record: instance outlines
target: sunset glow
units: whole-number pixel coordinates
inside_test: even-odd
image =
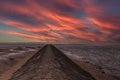
[[[16,36],[27,40],[26,41],[44,42],[61,43],[79,43],[98,42],[119,43],[120,41],[120,1],[118,0],[0,0],[0,33],[1,39],[0,37],[0,42],[4,42],[5,41],[1,41],[7,36],[3,36],[4,34],[10,36]],[[17,43],[17,39],[13,39],[12,43],[13,41]],[[12,42],[9,40],[5,42]]]

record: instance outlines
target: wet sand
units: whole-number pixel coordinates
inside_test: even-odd
[[[47,45],[43,48],[36,54],[23,65],[18,71],[14,73],[10,80],[95,80],[94,77],[92,77],[89,73],[85,71],[77,65],[74,63],[60,51],[55,47],[51,45]]]
[[[29,60],[36,52],[37,51],[33,51],[31,52],[23,58],[18,60],[18,63],[16,64],[8,70],[3,73],[0,77],[0,80],[6,80],[10,79],[14,72],[16,72],[21,66],[27,62],[27,60]]]
[[[83,69],[88,72],[97,80],[116,80],[116,79],[109,75],[105,74],[101,71],[96,69],[96,67],[88,63],[81,62],[71,56],[68,56],[71,60],[77,64]]]
[[[115,80],[115,79],[108,75],[104,74],[99,71],[95,69],[96,68],[88,63],[84,63],[77,60],[70,56],[66,57],[63,53],[53,46],[51,48],[49,45],[49,47],[41,49],[39,52],[34,55],[34,53],[30,54],[26,57],[22,59],[14,66],[9,70],[4,73],[0,78],[0,80],[32,80]]]

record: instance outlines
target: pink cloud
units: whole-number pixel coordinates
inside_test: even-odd
[[[38,4],[37,0],[26,0],[26,3],[21,5],[22,4],[16,4],[8,2],[6,3],[0,3],[0,10],[7,11],[16,15],[18,15],[18,14],[23,16],[24,14],[28,19],[26,19],[22,21],[18,19],[21,17],[17,16],[15,21],[15,19],[13,19],[9,18],[4,16],[1,16],[0,22],[1,22],[10,26],[18,28],[27,32],[25,33],[15,31],[11,31],[5,32],[8,34],[15,35],[23,37],[40,41],[49,41],[56,42],[56,41],[60,42],[69,38],[70,41],[73,42],[81,42],[85,40],[87,41],[94,42],[104,42],[109,41],[108,37],[100,34],[111,35],[114,33],[110,30],[120,30],[119,25],[120,19],[109,16],[106,17],[106,16],[102,10],[103,10],[103,7],[99,5],[95,5],[93,2],[93,0],[83,0],[81,4],[81,1],[73,0],[53,0],[49,1],[52,2],[60,5],[53,6],[55,5],[51,5],[48,3],[44,4],[43,4],[39,2]],[[87,16],[81,17],[76,17],[76,14],[67,12],[67,9],[73,9],[77,12],[78,11],[83,10]],[[31,21],[33,18],[33,21],[37,22],[37,24],[32,24],[32,21],[30,22],[29,23],[28,17],[30,17]],[[64,5],[64,6],[68,8],[62,8],[60,7]],[[49,5],[51,6],[49,7],[48,7]],[[64,12],[61,11],[63,10]],[[28,22],[26,21],[27,20],[28,20]],[[115,23],[117,22],[118,24]],[[95,27],[96,29],[93,28]],[[120,36],[115,36],[118,37]],[[98,34],[97,32],[98,30]]]

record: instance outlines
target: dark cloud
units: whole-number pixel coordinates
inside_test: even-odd
[[[16,13],[15,12],[11,12],[3,11],[5,12],[1,12],[0,15],[1,16],[8,19],[15,21],[18,21],[30,24],[34,25],[41,24],[39,23],[43,24],[41,22],[36,20],[37,19],[33,19],[35,18],[29,15]]]
[[[11,3],[20,4],[24,4],[28,1],[26,0],[0,0],[0,3]]]

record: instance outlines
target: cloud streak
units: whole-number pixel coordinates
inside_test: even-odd
[[[6,24],[6,25],[14,27],[24,31],[25,32],[17,31],[9,31],[5,32],[3,31],[2,33],[14,35],[32,40],[33,39],[42,42],[57,42],[57,43],[61,42],[66,43],[71,43],[94,42],[119,42],[120,36],[119,37],[120,27],[120,17],[118,13],[120,13],[120,5],[118,0],[114,1],[115,0],[110,0],[109,4],[108,2],[107,4],[107,0],[59,0],[19,0],[21,1],[15,0],[11,0],[13,1],[7,0],[2,0],[0,4],[0,22]]]

